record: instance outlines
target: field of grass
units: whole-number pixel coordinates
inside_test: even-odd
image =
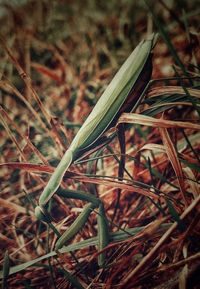
[[[28,288],[147,289],[198,289],[200,281],[200,71],[199,1],[164,0],[152,1],[123,0],[119,1],[75,0],[50,1],[44,0],[16,1],[0,1],[0,206],[0,258],[1,262],[0,281],[3,288]],[[51,176],[89,114],[119,69],[140,41],[149,37],[153,33],[158,33],[157,43],[152,49],[152,64],[150,54],[143,70],[138,76],[134,92],[138,102],[133,98],[133,111],[120,111],[104,134],[93,145],[78,151],[77,156],[62,177],[59,186],[47,201],[39,199]],[[55,246],[59,238],[74,229],[74,224],[78,231],[57,250]],[[106,121],[116,103],[113,103],[99,125]],[[36,218],[35,207],[42,210],[43,215]]]

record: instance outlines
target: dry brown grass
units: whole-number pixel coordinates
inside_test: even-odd
[[[31,1],[26,6],[16,9],[7,8],[9,15],[2,20],[1,80],[0,137],[1,152],[0,159],[0,179],[1,183],[0,200],[1,223],[0,240],[2,268],[6,249],[9,253],[10,273],[5,288],[72,288],[65,269],[74,275],[84,288],[144,288],[198,288],[199,280],[200,257],[199,250],[200,246],[199,207],[200,196],[199,183],[200,162],[199,105],[199,36],[197,27],[198,19],[195,2],[182,4],[186,14],[185,18],[181,9],[177,10],[177,2],[168,10],[161,0],[153,10],[165,22],[174,48],[183,63],[189,79],[170,53],[169,44],[160,39],[154,53],[152,78],[160,81],[151,84],[143,102],[134,114],[123,114],[118,122],[132,123],[125,133],[126,144],[124,177],[121,181],[118,177],[121,152],[117,138],[87,158],[72,166],[63,179],[62,187],[86,191],[98,195],[105,206],[110,232],[125,231],[129,228],[138,229],[137,233],[129,232],[117,241],[114,237],[106,248],[107,263],[104,269],[97,266],[97,249],[90,238],[97,236],[97,215],[94,210],[84,228],[71,242],[73,246],[84,240],[88,240],[85,246],[74,252],[76,258],[66,252],[49,258],[45,255],[53,250],[57,237],[54,232],[45,225],[37,221],[34,214],[34,207],[50,175],[79,128],[112,77],[120,65],[140,39],[144,38],[146,32],[156,28],[150,15],[142,4],[127,3],[114,5],[87,1],[84,8],[79,2],[62,1],[54,6],[44,1]],[[85,202],[78,200],[67,200],[56,194],[50,205],[55,227],[62,233],[73,223]],[[119,206],[116,211],[117,196],[120,192]],[[31,266],[32,259],[37,261]],[[172,81],[163,79],[172,77]],[[23,271],[22,264],[27,264]],[[114,211],[116,215],[112,223]]]

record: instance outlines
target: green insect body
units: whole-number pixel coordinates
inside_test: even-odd
[[[100,137],[105,133],[105,131],[115,124],[118,118],[123,111],[129,111],[133,108],[135,109],[139,102],[141,94],[151,77],[151,70],[146,75],[144,70],[148,70],[149,66],[151,67],[151,60],[152,56],[151,51],[156,41],[157,37],[153,34],[146,40],[141,41],[122,66],[117,73],[100,98],[92,111],[74,138],[69,148],[66,152],[49,180],[39,199],[39,206],[36,207],[35,211],[36,217],[40,220],[47,222],[51,222],[49,216],[45,216],[46,212],[45,207],[58,189],[65,173],[72,163],[76,161],[83,154],[93,146],[95,146]],[[56,244],[56,250],[60,249],[67,242],[81,229],[87,220],[91,212],[94,208],[99,206],[98,228],[99,232],[99,249],[101,250],[108,244],[108,227],[102,203],[95,197],[85,193],[85,198],[81,192],[79,195],[68,191],[68,197],[89,201],[90,203],[84,207],[84,208],[77,218],[67,231],[59,238]],[[105,254],[103,253],[99,255],[99,264],[103,266],[105,258]],[[65,197],[67,197],[67,190],[65,193]],[[137,97],[134,96],[134,90]]]
[[[48,183],[40,197],[39,202],[39,206],[45,206],[58,188],[60,184],[64,174],[74,160],[76,160],[76,156],[80,150],[83,150],[90,146],[99,139],[99,138],[105,131],[113,120],[125,101],[129,93],[138,79],[150,53],[154,42],[154,35],[147,40],[140,43],[131,54],[117,73],[109,85],[80,129],[59,164],[55,171],[52,175]]]

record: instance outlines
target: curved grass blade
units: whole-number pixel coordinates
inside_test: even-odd
[[[80,289],[84,289],[84,288],[75,276],[74,276],[68,271],[62,267],[62,269],[60,268],[59,270],[66,278],[74,287],[75,288]]]
[[[185,194],[186,193],[185,189],[184,176],[182,169],[176,150],[174,146],[167,130],[168,129],[163,128],[159,128],[160,134],[164,145],[166,150],[166,153],[169,159],[176,174],[178,183],[179,185],[183,200],[185,204],[187,204],[187,200]]]
[[[200,130],[200,125],[198,124],[193,123],[189,122],[177,121],[165,120],[167,119],[159,118],[159,119],[148,116],[147,116],[140,114],[133,113],[129,114],[127,113],[123,113],[118,122],[119,124],[124,123],[128,123],[144,125],[153,127],[168,128],[187,128],[195,130]]]

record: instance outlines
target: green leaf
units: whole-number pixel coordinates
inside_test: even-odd
[[[7,286],[7,280],[9,275],[10,267],[10,263],[8,251],[7,250],[4,256],[3,267],[2,277],[3,275],[2,288],[3,289],[9,288]]]

